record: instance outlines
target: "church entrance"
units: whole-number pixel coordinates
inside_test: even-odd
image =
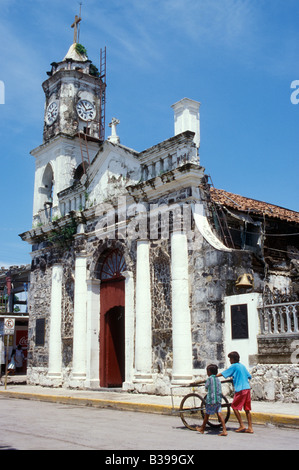
[[[121,273],[126,267],[124,259],[122,255],[118,250],[113,250],[105,259],[101,271],[100,310],[100,387],[121,387],[125,379],[125,281]]]

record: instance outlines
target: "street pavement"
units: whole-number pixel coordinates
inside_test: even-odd
[[[162,396],[128,392],[123,391],[120,389],[108,389],[86,390],[71,389],[44,387],[25,384],[21,377],[14,379],[12,383],[10,377],[5,390],[4,377],[2,377],[0,388],[0,396],[5,396],[10,398],[25,399],[65,404],[122,410],[161,414],[168,415],[172,415],[178,412],[180,402],[183,397],[179,396],[173,396],[173,407],[171,396]],[[290,403],[259,401],[252,401],[252,412],[253,424],[270,424],[278,426],[286,426],[299,429],[299,403]],[[230,419],[234,419],[233,412]]]
[[[238,433],[234,432],[238,427],[238,423],[229,421],[227,427],[227,437],[218,437],[220,430],[207,427],[204,434],[193,432],[186,428],[178,417],[166,415],[83,406],[8,398],[0,395],[1,424],[0,429],[0,450],[97,450],[97,465],[106,464],[124,464],[143,469],[145,464],[175,464],[176,458],[180,458],[178,464],[203,466],[204,456],[201,451],[230,450],[298,450],[299,429],[274,426],[255,425],[253,434]],[[18,457],[18,452],[13,458],[14,466]],[[191,463],[186,456],[194,456]],[[20,465],[24,461],[21,454]],[[3,461],[4,453],[0,461],[4,465]],[[9,456],[8,464],[12,462]],[[215,453],[212,457],[215,461]],[[135,463],[131,462],[134,457]]]

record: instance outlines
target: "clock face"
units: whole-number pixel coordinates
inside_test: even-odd
[[[85,121],[89,121],[94,119],[96,115],[96,113],[95,106],[87,100],[80,100],[77,105],[77,112],[80,118]]]
[[[58,106],[56,102],[54,101],[48,106],[46,114],[46,120],[48,124],[49,125],[53,124],[53,123],[56,119],[58,115]]]

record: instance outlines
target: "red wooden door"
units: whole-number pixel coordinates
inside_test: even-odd
[[[16,332],[16,346],[21,345],[22,347],[23,352],[25,360],[23,362],[22,373],[24,373],[25,375],[27,368],[27,358],[28,338],[28,328],[24,329],[17,329]]]
[[[120,387],[125,379],[125,324],[124,320],[125,312],[125,287],[124,278],[114,280],[110,280],[102,282],[100,296],[100,385],[103,387]]]

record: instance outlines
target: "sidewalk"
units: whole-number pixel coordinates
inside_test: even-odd
[[[19,383],[8,383],[5,391],[3,376],[0,388],[0,398],[6,397],[11,398],[26,399],[82,406],[90,406],[122,410],[173,415],[171,396],[162,396],[132,393],[114,389],[82,390],[55,388],[28,385],[23,383],[19,377]],[[254,401],[252,404],[252,416],[254,424],[270,424],[278,426],[286,426],[299,429],[299,404],[293,403],[269,402]],[[178,411],[181,397],[174,397],[174,401],[176,412]],[[230,420],[236,419],[232,412]]]

